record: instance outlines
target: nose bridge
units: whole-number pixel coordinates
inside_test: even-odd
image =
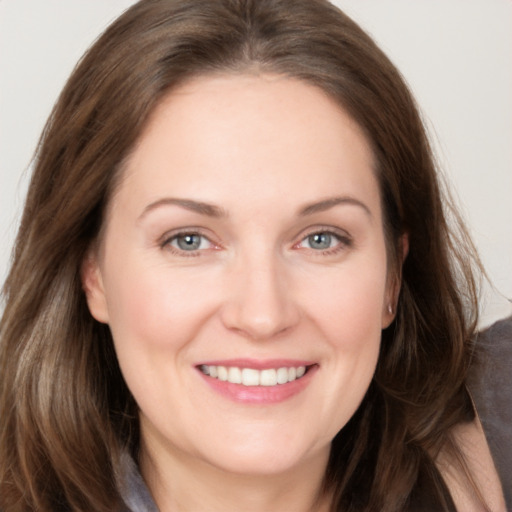
[[[223,318],[226,326],[241,332],[253,339],[266,339],[291,328],[298,321],[298,310],[292,295],[284,262],[278,253],[270,247],[264,247],[260,245],[258,250],[240,252],[230,271],[231,275],[228,298],[224,306]]]

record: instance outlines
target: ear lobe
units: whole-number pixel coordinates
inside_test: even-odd
[[[84,259],[81,266],[81,277],[82,287],[85,293],[89,310],[92,316],[98,321],[104,323],[108,323],[109,319],[108,310],[101,271],[99,266],[97,254],[91,249]]]
[[[383,307],[382,320],[381,329],[385,329],[390,326],[395,317],[395,312],[391,304],[391,302],[387,302]]]
[[[401,268],[404,263],[404,262],[407,257],[409,250],[409,238],[408,233],[403,233],[403,234],[400,238],[399,250],[401,259],[400,264]]]
[[[395,276],[389,286],[388,293],[386,293],[385,301],[383,305],[382,320],[382,329],[386,329],[392,323],[396,316],[397,304],[401,286],[401,280],[400,276]]]
[[[400,238],[398,247],[398,251],[399,262],[396,274],[392,279],[388,286],[388,292],[386,295],[386,300],[384,307],[382,318],[382,328],[384,329],[388,327],[392,322],[395,319],[397,310],[399,297],[402,283],[402,267],[409,251],[409,238],[407,233],[404,233]]]

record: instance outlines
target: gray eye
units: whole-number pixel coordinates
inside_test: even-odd
[[[316,233],[307,237],[307,241],[311,249],[322,250],[328,249],[332,247],[333,237],[330,233]]]
[[[174,241],[177,247],[184,251],[193,251],[198,250],[201,246],[203,241],[203,237],[198,234],[183,234],[185,235],[180,235],[176,237]]]

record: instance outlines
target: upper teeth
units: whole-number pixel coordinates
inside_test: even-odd
[[[284,384],[295,380],[303,376],[306,372],[306,366],[290,367],[283,367],[275,369],[268,369],[260,370],[249,368],[228,367],[224,366],[202,365],[200,368],[203,373],[217,379],[235,384],[241,384],[247,386],[274,386],[278,384]]]

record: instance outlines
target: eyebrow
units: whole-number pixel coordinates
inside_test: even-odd
[[[211,217],[218,218],[227,217],[228,213],[221,207],[205,202],[181,198],[162,198],[146,206],[139,217],[139,221],[148,213],[162,206],[174,205],[199,214]],[[299,210],[299,216],[306,216],[325,211],[339,205],[351,205],[360,207],[371,217],[372,215],[370,209],[360,200],[347,196],[334,197],[308,204]]]
[[[309,204],[303,207],[299,212],[299,216],[306,216],[325,211],[339,205],[350,205],[357,206],[361,208],[372,218],[372,213],[366,204],[359,200],[355,198],[348,196],[341,196],[339,197],[333,197]]]
[[[179,198],[162,198],[146,206],[139,217],[139,220],[143,218],[148,213],[160,207],[165,206],[174,205],[199,214],[202,215],[218,218],[223,217],[227,217],[227,212],[222,208],[215,205],[204,202],[189,199]]]

